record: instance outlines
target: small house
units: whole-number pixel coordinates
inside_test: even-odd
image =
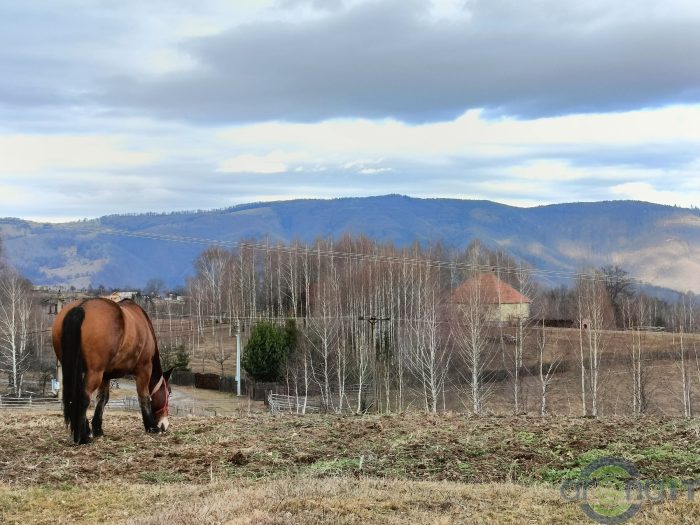
[[[476,304],[485,310],[489,321],[505,324],[529,317],[531,300],[507,283],[501,280],[491,272],[483,272],[461,283],[453,292],[451,302],[456,305],[471,303]]]

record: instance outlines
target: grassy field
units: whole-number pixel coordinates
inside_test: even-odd
[[[70,447],[60,414],[0,412],[0,522],[5,523],[348,523],[592,523],[575,502],[565,502],[558,491],[562,480],[575,479],[589,462],[605,455],[622,456],[635,463],[644,479],[700,479],[700,420],[667,418],[607,419],[512,417],[470,418],[453,412],[432,417],[420,414],[358,417],[249,415],[233,418],[173,418],[170,432],[154,436],[143,433],[139,415],[112,411],[105,418],[105,437],[83,447]],[[673,502],[644,503],[641,512],[630,523],[700,523],[700,494],[694,502],[683,496]]]

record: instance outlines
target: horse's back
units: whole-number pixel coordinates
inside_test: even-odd
[[[80,306],[84,311],[84,317],[81,327],[81,347],[87,369],[104,372],[109,377],[119,377],[132,372],[140,366],[150,363],[156,348],[155,335],[149,318],[142,308],[132,301],[126,300],[119,303],[103,298],[96,298],[83,301],[76,301],[64,307],[55,320],[53,327],[53,343],[57,357],[61,359],[61,334],[65,317],[70,310]]]
[[[83,301],[79,300],[66,305],[54,320],[53,329],[53,343],[55,351],[60,360],[61,350],[61,337],[65,316],[73,309],[80,306],[84,311],[84,317],[81,327],[81,345],[86,363],[90,368],[104,366],[118,349],[124,330],[124,318],[117,304],[107,299],[96,298]]]

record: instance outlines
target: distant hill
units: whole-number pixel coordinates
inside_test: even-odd
[[[148,239],[139,235],[169,235],[230,241],[254,237],[288,241],[296,238],[309,243],[319,236],[338,237],[344,233],[363,234],[374,239],[403,245],[416,241],[443,240],[448,246],[465,247],[476,237],[492,247],[499,246],[541,270],[575,271],[587,265],[618,264],[635,276],[656,286],[700,293],[700,211],[632,201],[563,204],[528,208],[518,208],[487,201],[444,199],[420,199],[391,195],[377,197],[324,200],[298,200],[243,205],[222,210],[181,213],[107,216],[96,220],[54,225],[41,224],[15,219],[0,219],[0,229],[9,259],[21,272],[35,283],[83,286],[141,287],[151,278],[160,278],[172,287],[182,283],[192,273],[192,262],[205,247],[201,244]],[[136,236],[99,234],[89,229],[111,228],[129,232]],[[548,282],[556,285],[559,277],[551,277]]]

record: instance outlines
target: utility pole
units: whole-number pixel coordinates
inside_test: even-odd
[[[373,363],[374,397],[375,397],[374,401],[377,406],[377,411],[379,411],[379,382],[377,366],[377,354],[374,336],[374,327],[378,322],[380,325],[380,334],[381,332],[381,322],[390,320],[390,317],[379,318],[373,315],[368,317],[364,316],[359,316],[357,320],[369,322],[371,332],[370,337],[370,343],[373,348]]]
[[[374,327],[377,323],[381,323],[383,321],[388,321],[391,319],[388,317],[382,318],[378,318],[374,316],[367,317],[363,316],[359,316],[357,320],[362,320],[366,321],[370,324],[371,330],[371,337],[373,342],[374,336]],[[380,327],[381,329],[381,324]]]
[[[55,381],[52,377],[52,391],[55,391],[57,398],[62,399],[63,380],[62,365],[61,361],[57,359],[56,362],[56,371],[55,369],[56,376]],[[65,300],[61,294],[61,290],[59,286],[56,298],[56,303],[54,308],[50,309],[49,315],[58,315],[62,310]]]
[[[237,385],[237,396],[241,397],[241,341],[240,320],[237,319],[236,326],[236,375],[235,377]]]

